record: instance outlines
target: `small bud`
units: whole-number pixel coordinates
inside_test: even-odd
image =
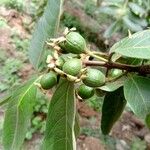
[[[57,44],[53,43],[46,42],[47,45],[53,47],[57,46],[55,45]]]
[[[66,36],[69,32],[69,28],[68,27],[66,28],[65,29],[63,33],[63,35],[65,35]]]
[[[60,37],[58,43],[64,42],[66,39],[65,37]]]
[[[50,41],[54,42],[52,43],[56,43],[60,40],[57,38],[51,38]]]
[[[56,60],[55,64],[57,65],[55,66],[60,66],[60,64],[59,60]]]
[[[54,58],[50,55],[48,55],[47,58],[46,63],[51,63],[51,62],[53,59]]]
[[[76,31],[76,28],[74,27],[69,30],[71,31]]]
[[[47,67],[51,69],[53,69],[55,67],[55,63],[53,62],[47,65]]]
[[[58,52],[56,51],[55,50],[53,55],[56,60],[59,58]]]
[[[53,48],[57,51],[60,51],[62,49],[58,46],[54,46]]]
[[[87,72],[87,68],[83,68],[82,70],[81,68],[81,74],[85,74]]]

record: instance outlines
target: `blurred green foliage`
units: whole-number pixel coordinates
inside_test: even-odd
[[[0,18],[0,28],[8,27],[7,22],[4,18]]]
[[[62,22],[63,26],[70,28],[76,27],[76,28],[80,33],[81,34],[82,34],[83,36],[84,32],[82,29],[80,22],[76,17],[72,16],[66,12],[65,11],[62,18]]]
[[[95,13],[95,12],[97,8],[96,4],[91,0],[85,0],[84,9],[84,10],[86,13],[88,15],[92,17],[94,17]]]
[[[5,6],[7,8],[16,9],[18,11],[22,11],[23,10],[24,2],[23,0],[1,0],[0,4]]]
[[[142,141],[141,139],[136,137],[135,139],[134,137],[131,143],[130,148],[132,150],[146,150],[147,146],[146,147],[146,143],[143,139]]]
[[[17,85],[20,81],[19,77],[17,73],[21,68],[23,64],[21,61],[14,58],[11,58],[7,59],[4,53],[0,52],[2,53],[1,57],[2,56],[0,59],[0,62],[2,62],[4,63],[1,63],[0,78],[0,92],[2,92],[6,90],[11,88],[13,86]]]
[[[27,52],[29,44],[29,39],[23,39],[21,38],[17,35],[16,35],[12,37],[12,42],[15,46],[17,51],[24,52],[22,53],[27,54]]]
[[[82,127],[81,130],[81,135],[91,136],[94,137],[99,138],[100,137],[99,133],[99,129],[93,129],[89,127]]]
[[[133,32],[135,32],[143,30],[150,25],[149,23],[150,15],[149,16],[150,10],[150,1],[148,0],[141,1],[139,0],[129,0],[131,1],[125,0],[117,0],[113,1],[109,0],[108,1],[104,0],[105,5],[103,5],[99,8],[97,12],[105,14],[112,17],[112,22],[111,24],[107,29],[104,34],[104,37],[108,38],[112,36],[115,33],[121,31],[126,35],[128,31],[128,29]]]

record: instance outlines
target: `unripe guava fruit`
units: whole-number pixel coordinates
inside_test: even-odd
[[[94,69],[88,69],[86,75],[87,76],[83,79],[83,83],[88,86],[93,87],[98,87],[104,84],[105,82],[105,76],[100,70]]]
[[[68,74],[74,76],[78,75],[80,72],[82,68],[82,61],[80,59],[74,58],[72,59],[71,59],[65,62],[63,66],[63,71]]]
[[[78,91],[78,95],[83,99],[87,99],[93,96],[94,94],[94,89],[91,87],[89,87],[84,84],[83,84],[79,86]]]
[[[86,50],[86,44],[85,40],[79,33],[75,32],[71,32],[67,34],[66,37],[66,41],[65,41],[61,43],[60,42],[60,46],[64,51],[75,54],[80,54],[85,52]]]
[[[54,72],[50,72],[48,73],[43,75],[40,81],[41,87],[46,90],[50,89],[51,88],[55,85],[57,84],[57,76]]]

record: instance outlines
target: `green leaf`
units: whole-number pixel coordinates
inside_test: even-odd
[[[130,30],[135,32],[140,31],[144,29],[138,24],[131,20],[128,16],[124,16],[123,19],[124,24],[130,29],[128,30]]]
[[[36,87],[34,84],[35,79],[32,79],[19,88],[13,92],[11,97],[9,98],[11,99],[9,103],[8,102],[8,107],[5,113],[5,117],[3,131],[3,141],[4,149],[7,150],[20,150],[21,146],[23,143],[26,133],[29,123],[33,110],[33,106],[35,101],[36,93]]]
[[[45,52],[44,45],[45,45],[45,41],[49,38],[50,38],[54,37],[57,31],[58,26],[59,24],[61,8],[62,4],[62,0],[48,0],[46,8],[43,15],[38,22],[35,28],[35,30],[33,36],[31,40],[31,43],[29,49],[29,58],[35,69],[39,70],[39,69],[43,68],[42,64],[43,64],[45,60],[43,60]]]
[[[105,135],[109,134],[110,131],[116,121],[118,120],[122,113],[125,107],[126,103],[125,98],[124,100],[123,89],[122,87],[113,92],[109,93],[107,93],[104,99],[104,102],[102,108],[102,112],[101,129],[103,134]]]
[[[75,138],[77,139],[80,134],[80,128],[79,119],[79,115],[76,111],[75,119],[75,123],[74,128]]]
[[[133,13],[140,16],[140,17],[144,15],[145,13],[146,15],[146,12],[144,8],[143,8],[139,5],[135,3],[131,2],[129,2],[129,6]]]
[[[6,96],[4,99],[3,98],[0,102],[0,106],[1,106],[9,102],[11,98],[11,95]]]
[[[124,2],[124,0],[109,0],[105,1],[105,2],[111,5],[122,5]]]
[[[148,114],[145,119],[145,122],[148,128],[150,129],[150,114]]]
[[[110,50],[111,53],[114,52],[118,53],[124,56],[135,58],[146,59],[150,59],[150,30],[144,30],[146,31],[141,31],[134,34],[121,40],[121,41],[116,43]]]
[[[130,19],[134,21],[134,23],[139,24],[141,27],[146,28],[148,25],[148,21],[147,23],[146,19],[142,18],[140,18],[134,15],[130,15]]]
[[[145,118],[148,113],[149,115],[150,111],[150,91],[149,93],[150,87],[150,78],[149,78],[138,76],[134,75],[136,76],[130,76],[128,80],[125,82],[124,87],[124,94],[127,101],[130,107],[135,114],[142,118]]]
[[[112,35],[120,29],[120,21],[115,21],[114,23],[110,25],[106,31],[104,33],[104,37],[107,38],[111,37]]]
[[[124,76],[122,77],[117,80],[113,82],[109,82],[105,84],[105,85],[98,88],[99,89],[103,90],[104,91],[111,92],[116,90],[122,86],[123,86],[124,83],[127,78]]]
[[[113,16],[113,17],[117,14],[118,8],[119,7],[114,6],[104,6],[100,8],[99,11],[101,13],[108,14],[106,15]]]
[[[74,83],[70,82],[66,80],[62,80],[64,81],[61,81],[52,98],[50,103],[49,108],[47,119],[45,135],[42,147],[42,150],[74,150],[76,149],[75,138],[74,130],[75,118],[76,108],[75,108],[74,89]]]

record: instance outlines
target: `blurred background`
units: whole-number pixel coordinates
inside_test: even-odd
[[[86,40],[90,49],[106,52],[116,42],[128,35],[129,30],[132,33],[146,29],[150,26],[150,0],[65,0],[58,34],[63,32],[66,26],[70,28],[75,27],[82,35]],[[35,73],[28,59],[28,48],[30,41],[36,22],[43,13],[47,0],[0,0],[0,99],[6,94],[9,89],[20,84],[30,77],[30,75]],[[99,97],[95,95],[87,101],[78,103],[78,109],[81,127],[81,133],[77,141],[77,150],[150,150],[150,133],[149,131],[142,121],[136,118],[128,107],[126,107],[125,111],[119,121],[115,125],[110,136],[103,136],[99,130],[101,114],[101,108],[103,101],[103,97]],[[45,128],[45,121],[48,109],[49,97],[52,93],[51,91],[47,97],[39,93],[38,98],[31,121],[31,124],[26,135],[26,140],[23,147],[23,150],[37,150],[42,139]],[[1,144],[2,127],[3,123],[4,113],[5,106],[0,109],[0,150],[2,149]]]

